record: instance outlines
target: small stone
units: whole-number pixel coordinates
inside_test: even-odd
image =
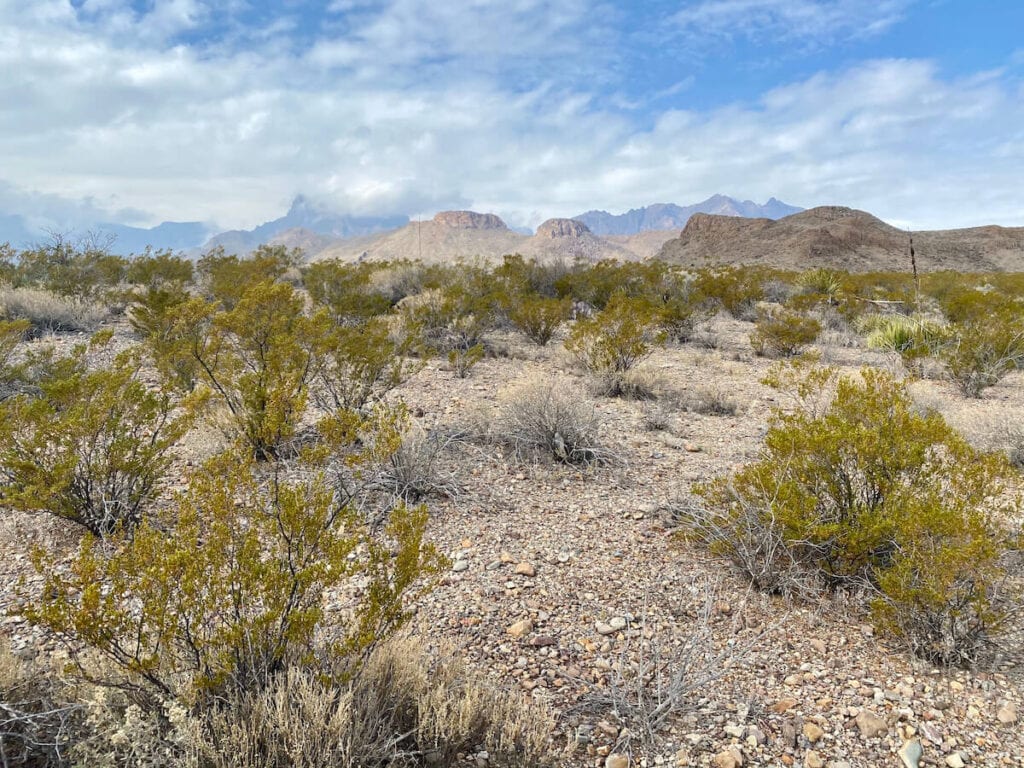
[[[825,642],[819,639],[815,638],[810,640],[810,645],[820,654],[826,654],[827,648]]]
[[[769,711],[778,714],[783,713],[796,706],[798,702],[793,698],[784,698],[769,706]]]
[[[613,630],[620,631],[626,628],[628,624],[627,618],[621,617],[615,617],[610,620],[609,623]]]
[[[868,710],[864,709],[857,715],[855,722],[863,738],[870,738],[883,735],[888,731],[888,725],[884,720]]]
[[[954,752],[946,757],[944,763],[949,768],[965,768],[965,762],[959,753]]]
[[[533,647],[544,647],[556,645],[557,641],[554,637],[547,635],[540,635],[533,637],[529,640],[528,644]]]
[[[730,748],[716,755],[713,761],[716,768],[740,768],[744,764],[742,752],[734,747]]]
[[[738,739],[743,737],[746,731],[746,727],[738,725],[726,725],[723,729],[726,734],[730,736]]]
[[[534,577],[536,574],[536,570],[533,565],[528,562],[521,562],[516,567],[514,571],[515,574],[530,577]]]
[[[499,559],[500,561],[507,564],[515,561],[511,554],[506,551],[500,552]]]
[[[920,740],[914,739],[904,743],[903,747],[897,753],[901,759],[906,768],[919,768],[920,761],[923,754],[923,749]]]
[[[1016,707],[1012,702],[1008,702],[997,711],[997,720],[1002,724],[1007,725],[1016,723],[1018,718]]]
[[[615,628],[610,625],[610,624],[599,621],[595,622],[595,629],[599,635],[610,635],[616,632]]]
[[[456,560],[452,567],[452,572],[462,572],[468,570],[469,566],[468,562],[464,560]]]
[[[605,768],[628,768],[630,764],[628,756],[617,753],[611,753],[606,758],[604,764]]]
[[[806,768],[824,768],[825,762],[816,750],[809,750],[805,756],[805,764]]]
[[[813,722],[806,722],[803,727],[803,733],[805,738],[812,744],[816,744],[824,735],[823,729]]]
[[[513,637],[518,638],[524,636],[533,630],[533,622],[528,618],[516,622],[508,628],[507,633]]]

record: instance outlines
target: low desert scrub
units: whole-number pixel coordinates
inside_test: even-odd
[[[898,354],[908,370],[920,372],[922,359],[938,354],[950,336],[946,326],[938,320],[920,315],[884,314],[868,314],[861,316],[855,324],[858,331],[865,334],[867,348]]]
[[[491,438],[510,447],[518,458],[541,455],[566,464],[591,464],[608,462],[614,457],[600,438],[600,422],[594,406],[583,395],[564,383],[532,379],[503,394],[497,415],[491,427]]]
[[[949,376],[966,397],[979,398],[984,390],[995,385],[1011,371],[1024,367],[1024,324],[1018,314],[1006,315],[995,314],[975,322],[954,325],[951,330],[951,340],[942,350],[940,358],[946,365]]]
[[[521,296],[513,299],[512,304],[507,311],[509,319],[515,328],[521,332],[531,341],[539,346],[545,346],[551,339],[557,330],[570,316],[573,302],[570,297],[560,298],[550,298],[539,296]]]
[[[19,384],[23,377],[23,366],[16,362],[18,345],[26,336],[30,328],[28,321],[6,321],[0,320],[0,402],[19,391]]]
[[[76,728],[80,707],[73,702],[65,701],[65,690],[52,674],[16,657],[5,640],[0,642],[0,764],[6,768],[46,768],[67,765],[66,749]]]
[[[191,422],[187,410],[178,410],[169,393],[149,389],[139,377],[140,358],[136,350],[121,353],[103,369],[91,369],[87,361],[89,347],[80,344],[69,358],[47,361],[45,375],[35,384],[39,392],[18,394],[0,402],[0,499],[6,506],[53,514],[79,524],[100,537],[137,525],[145,508],[157,495],[169,466],[169,451]],[[93,347],[109,340],[108,336],[94,339]]]
[[[690,583],[676,586],[673,612],[680,620],[671,635],[648,618],[646,609],[634,624],[644,631],[628,634],[617,661],[613,665],[606,684],[592,687],[575,706],[575,710],[612,715],[622,728],[614,749],[620,752],[629,752],[635,740],[647,746],[652,745],[674,716],[694,708],[698,699],[749,654],[761,637],[763,630],[745,638],[736,639],[741,627],[731,626],[723,633],[716,627],[722,598],[718,585],[709,579],[693,578]],[[730,638],[724,642],[723,634]]]
[[[739,405],[737,401],[723,392],[720,388],[708,387],[700,387],[685,392],[679,396],[679,405],[685,411],[702,415],[717,416],[735,416],[739,411]]]
[[[681,513],[687,534],[732,560],[756,586],[769,591],[798,593],[823,589],[864,590],[873,594],[872,609],[876,623],[917,654],[934,662],[965,665],[976,661],[997,634],[1005,614],[997,588],[1004,577],[1000,559],[1012,544],[1011,522],[1019,507],[1012,493],[1014,475],[1002,455],[977,452],[936,413],[919,413],[902,383],[884,373],[866,368],[858,378],[836,378],[833,371],[812,371],[794,385],[802,399],[808,402],[834,384],[834,395],[818,408],[773,413],[760,460],[735,473],[699,487],[704,504]]]
[[[604,397],[615,397],[638,401],[651,401],[660,399],[666,391],[665,377],[658,371],[646,366],[640,366],[623,371],[606,371],[594,374],[589,378],[588,387],[595,396]]]
[[[487,751],[489,765],[508,768],[551,765],[549,739],[554,720],[546,708],[515,693],[503,692],[473,678],[453,652],[429,655],[420,642],[406,639],[390,642],[375,649],[356,673],[345,679],[332,675],[330,670],[299,666],[279,673],[265,689],[231,694],[213,707],[189,710],[171,701],[155,712],[140,708],[116,690],[94,688],[85,704],[87,717],[79,739],[69,748],[74,764],[93,766],[141,765],[150,768],[333,768],[344,765],[365,768],[413,768],[424,765],[455,766],[461,754]]]
[[[34,335],[64,332],[90,332],[96,329],[107,315],[106,311],[100,307],[78,298],[63,296],[47,290],[28,287],[12,288],[8,286],[0,286],[0,318],[11,320],[27,320],[30,324]]]
[[[754,330],[750,335],[750,343],[757,355],[768,357],[791,357],[801,353],[806,346],[813,343],[821,332],[821,324],[817,319],[783,308],[766,309],[759,308]]]
[[[394,450],[389,452],[379,466],[372,487],[387,494],[388,500],[385,506],[389,508],[399,502],[417,502],[429,496],[454,497],[459,493],[460,487],[455,473],[444,466],[443,461],[454,439],[439,433],[429,433],[417,426],[409,427],[406,422],[403,426],[400,442]]]
[[[673,422],[676,411],[678,407],[675,403],[669,400],[648,400],[641,403],[641,424],[645,430],[655,432],[669,430]]]
[[[623,294],[614,294],[602,311],[590,317],[577,319],[565,343],[566,349],[573,354],[583,367],[592,373],[600,375],[624,373],[649,356],[655,346],[665,342],[665,332],[659,328],[656,309],[647,300],[631,298]]]

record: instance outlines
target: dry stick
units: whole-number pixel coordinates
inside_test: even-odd
[[[908,229],[909,247],[909,253],[913,276],[915,284],[915,308],[917,313],[920,314],[921,308],[920,299],[921,287],[919,274],[917,268],[912,233]]]

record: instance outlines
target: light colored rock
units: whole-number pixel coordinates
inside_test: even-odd
[[[923,750],[920,740],[914,739],[904,743],[904,744],[897,753],[906,768],[919,768],[921,758],[923,754]]]
[[[616,631],[620,631],[626,628],[628,624],[628,622],[626,618],[619,616],[613,618],[609,621],[609,625]]]
[[[817,751],[813,750],[810,750],[806,753],[804,763],[807,768],[824,768],[825,763],[823,759]]]
[[[884,720],[865,708],[859,713],[855,719],[856,724],[863,738],[870,738],[880,736],[885,734],[888,730],[888,724]]]
[[[806,722],[803,727],[803,733],[805,738],[812,744],[816,744],[824,735],[824,730],[816,724],[812,722]]]
[[[514,574],[530,577],[534,577],[536,574],[536,570],[534,566],[528,562],[521,562],[515,567]]]
[[[507,633],[513,637],[517,638],[522,637],[532,631],[533,627],[532,619],[527,618],[516,622],[508,628]]]
[[[817,638],[815,638],[810,640],[810,645],[820,654],[826,654],[827,648],[825,642]]]
[[[452,567],[452,572],[462,572],[468,570],[469,566],[468,562],[464,560],[456,560]]]
[[[959,753],[954,752],[946,757],[944,763],[949,768],[965,768],[965,763]]]
[[[997,720],[1002,724],[1009,725],[1017,722],[1018,716],[1016,706],[1012,702],[1008,702],[997,711]]]
[[[741,751],[735,747],[730,748],[716,755],[713,761],[716,768],[741,768],[744,764],[744,759]]]
[[[628,756],[617,753],[611,753],[606,758],[604,764],[605,768],[629,768],[630,762]]]
[[[615,633],[616,629],[609,624],[598,620],[595,624],[595,629],[599,635],[610,635]]]

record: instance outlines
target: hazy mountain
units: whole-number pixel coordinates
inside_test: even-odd
[[[616,215],[603,211],[589,211],[572,218],[584,222],[595,235],[630,235],[652,230],[677,230],[683,228],[694,213],[702,213],[746,217],[755,217],[777,219],[799,212],[804,209],[781,202],[773,197],[761,206],[749,200],[741,202],[727,196],[717,194],[704,201],[690,206],[679,206],[671,203],[651,205]]]
[[[700,266],[722,264],[757,264],[799,270],[817,267],[828,267],[857,272],[881,270],[909,271],[909,234],[865,212],[839,206],[826,206],[811,209],[776,220],[701,214],[692,216],[680,236],[666,242],[658,254],[660,258],[686,266]],[[1024,227],[1012,228],[986,226],[963,229],[913,232],[917,267],[923,271],[946,270],[967,271],[1024,271]]]
[[[72,242],[78,239],[93,239],[96,243],[106,245],[107,236],[114,237],[109,246],[110,252],[122,255],[138,254],[144,251],[147,245],[157,249],[183,250],[200,246],[210,235],[210,226],[199,222],[165,222],[151,228],[142,228],[107,222],[99,222],[89,226],[55,230]],[[0,215],[0,243],[7,242],[17,249],[29,248],[48,242],[52,236],[47,229],[30,225],[23,217],[16,215]]]
[[[314,235],[327,236],[334,238],[350,238],[377,233],[402,227],[409,222],[408,216],[359,217],[331,212],[300,194],[293,201],[289,210],[284,216],[260,225],[251,230],[232,230],[215,235],[203,247],[207,248],[220,245],[229,253],[247,253],[262,244],[269,243],[276,237],[290,230],[303,230]]]

